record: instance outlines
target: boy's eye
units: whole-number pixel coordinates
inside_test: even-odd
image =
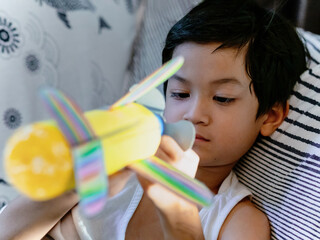
[[[213,99],[219,103],[224,104],[228,104],[234,101],[236,99],[232,98],[228,98],[224,97],[214,96]]]
[[[172,92],[170,97],[178,99],[184,99],[189,97],[191,95],[188,93],[182,93],[176,92]]]

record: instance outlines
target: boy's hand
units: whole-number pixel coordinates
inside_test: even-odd
[[[197,206],[174,193],[159,184],[151,182],[143,177],[137,176],[146,194],[153,202],[158,211],[158,213],[166,239],[204,239],[199,215]],[[181,171],[192,177],[196,174],[199,161],[198,155],[191,149],[184,152],[179,146],[171,137],[164,135],[161,140],[160,146],[156,154],[157,157],[171,164]]]

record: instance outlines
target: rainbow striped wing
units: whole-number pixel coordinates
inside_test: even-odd
[[[141,175],[145,177],[151,181],[159,183],[170,190],[178,194],[184,198],[198,205],[204,206],[208,206],[212,203],[213,195],[211,191],[202,183],[195,179],[194,179],[175,168],[173,166],[154,156],[152,157],[132,164],[128,167]]]
[[[95,138],[95,135],[88,122],[83,116],[82,112],[78,106],[70,99],[66,97],[63,93],[55,89],[49,88],[44,88],[40,90],[40,95],[46,107],[51,115],[56,121],[59,127],[68,141],[71,146],[75,146],[79,144],[84,143],[91,140]]]
[[[94,140],[87,143],[77,146],[73,150],[73,155],[76,160],[75,162],[76,176],[76,183],[79,183],[77,190],[81,200],[79,204],[81,211],[88,217],[93,217],[101,212],[106,202],[108,191],[108,184],[107,177],[104,171],[105,167],[103,163],[105,162],[101,161],[103,154],[102,148],[100,140]]]
[[[110,107],[112,108],[119,107],[134,101],[142,96],[150,90],[156,87],[165,81],[178,71],[180,69],[184,62],[184,58],[182,57],[177,57],[165,63],[162,67],[161,67],[154,72],[139,83],[133,90],[129,92]]]
[[[92,217],[99,213],[103,208],[107,200],[108,182],[105,171],[104,160],[101,143],[96,137],[88,122],[77,105],[61,92],[55,89],[45,88],[40,91],[40,95],[48,110],[57,123],[72,148],[74,163],[75,175],[77,191],[80,196],[80,207],[86,216]]]

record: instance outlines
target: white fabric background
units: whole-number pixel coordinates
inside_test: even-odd
[[[128,66],[132,55],[132,47],[139,28],[145,7],[145,0],[116,0],[112,1],[86,0],[2,0],[0,10],[0,138],[1,160],[5,141],[17,127],[49,117],[38,97],[37,92],[38,88],[44,85],[52,86],[61,90],[77,102],[83,110],[98,108],[112,103],[120,97],[127,89],[126,79]],[[15,192],[6,185],[0,183],[0,208],[7,201],[15,196]],[[6,177],[1,163],[0,170],[0,179],[5,179]]]

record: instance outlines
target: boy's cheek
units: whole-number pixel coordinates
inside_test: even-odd
[[[166,122],[170,123],[171,122],[175,122],[183,119],[181,118],[183,117],[178,108],[170,107],[166,107],[164,111],[164,117],[166,121]]]

